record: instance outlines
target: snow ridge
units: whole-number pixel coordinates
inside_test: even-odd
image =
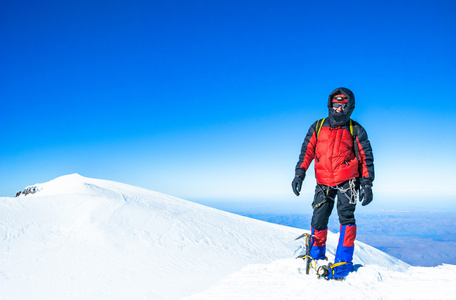
[[[387,288],[407,284],[409,292],[425,285],[421,282],[431,282],[446,291],[452,281],[439,280],[424,274],[446,273],[445,278],[455,278],[455,266],[445,265],[434,268],[411,268],[407,264],[363,243],[356,243],[354,263],[364,265],[343,282],[326,282],[304,274],[302,260],[293,259],[293,252],[300,245],[294,240],[303,230],[268,223],[232,214],[145,189],[106,180],[94,179],[73,174],[60,177],[43,184],[36,184],[37,193],[15,198],[0,197],[0,287],[0,299],[180,299],[187,297],[194,299],[302,299],[303,289],[310,284],[320,286],[329,297],[332,292],[326,288],[337,284],[352,295],[367,295],[369,291],[378,298],[389,298]],[[333,257],[338,238],[336,234],[328,233],[328,257]],[[427,295],[415,291],[416,296]],[[405,293],[398,291],[404,298]]]

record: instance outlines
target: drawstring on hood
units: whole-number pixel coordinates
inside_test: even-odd
[[[328,104],[329,118],[331,127],[341,126],[349,122],[352,113],[355,107],[355,98],[353,92],[347,88],[341,87],[334,90],[329,96],[328,100]],[[334,95],[344,94],[347,98],[347,106],[342,112],[338,113],[332,108],[332,102]]]

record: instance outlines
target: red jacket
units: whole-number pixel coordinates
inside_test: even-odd
[[[374,179],[374,170],[372,149],[365,129],[358,123],[354,121],[352,123],[356,138],[354,139],[350,131],[350,116],[354,108],[354,96],[349,89],[342,88],[338,88],[330,95],[328,103],[329,115],[322,125],[318,124],[321,128],[317,137],[317,121],[312,125],[309,130],[303,143],[299,160],[296,166],[296,174],[301,175],[306,172],[314,158],[315,160],[315,173],[318,184],[334,187],[352,178],[361,178],[362,182],[368,182],[372,183]],[[332,95],[344,93],[348,99],[348,104],[343,113],[336,114],[332,107]],[[358,146],[358,154],[359,159],[356,157],[354,143],[356,142]]]

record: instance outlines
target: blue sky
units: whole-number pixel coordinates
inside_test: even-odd
[[[377,179],[373,188],[377,198],[391,204],[415,197],[455,199],[456,135],[452,125],[456,116],[452,94],[456,86],[456,1],[384,1],[380,4],[367,1],[157,1],[6,1],[0,3],[0,84],[2,139],[0,150],[0,196],[9,196],[29,185],[71,173],[124,182],[192,200],[204,199],[237,201],[274,199],[294,204],[310,200],[315,182],[312,172],[308,173],[300,199],[293,196],[290,185],[303,138],[314,121],[327,115],[326,98],[335,87],[346,86],[355,93],[357,104],[352,117],[366,128],[373,146]]]

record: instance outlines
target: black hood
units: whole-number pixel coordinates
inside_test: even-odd
[[[354,95],[351,90],[341,87],[336,89],[329,95],[328,102],[328,107],[330,124],[332,127],[337,126],[341,126],[349,122],[352,113],[355,107],[355,99]],[[344,94],[347,98],[347,106],[344,111],[340,113],[336,113],[336,112],[332,107],[332,103],[333,95]]]

